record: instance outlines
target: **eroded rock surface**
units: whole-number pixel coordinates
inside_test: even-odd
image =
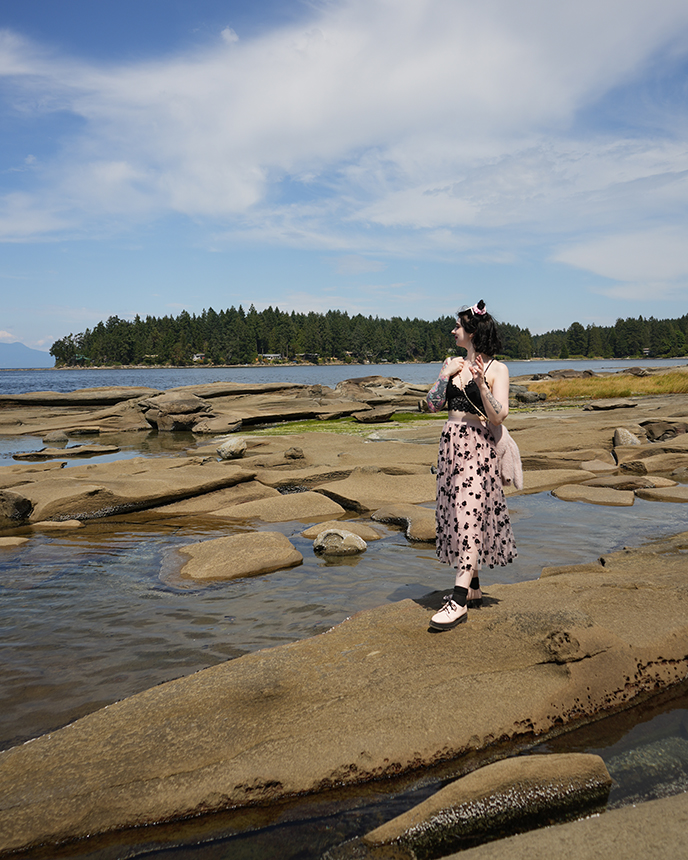
[[[159,686],[109,706],[62,729],[0,754],[0,848],[4,850],[254,803],[416,769],[533,734],[539,736],[628,705],[639,695],[664,689],[684,678],[688,669],[688,593],[683,552],[688,533],[654,547],[608,554],[595,572],[564,571],[541,580],[489,588],[489,605],[469,614],[468,623],[448,633],[429,633],[428,622],[442,596],[418,602],[407,600],[359,613],[324,635],[248,655]],[[446,683],[446,666],[452,665],[452,683]]]

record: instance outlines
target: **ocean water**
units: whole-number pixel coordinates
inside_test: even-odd
[[[332,563],[313,554],[311,542],[301,537],[303,523],[257,526],[283,530],[304,555],[303,566],[235,582],[188,586],[175,576],[180,545],[245,529],[202,519],[152,521],[141,513],[91,522],[77,531],[35,534],[24,548],[0,550],[0,750],[55,729],[106,704],[146,688],[254,650],[317,635],[358,610],[451,587],[451,572],[436,560],[432,546],[411,544],[397,528],[378,526],[384,535],[359,557]],[[203,858],[317,858],[334,845],[361,834],[416,803],[441,786],[448,773],[440,771],[256,810],[230,813],[166,827],[155,827],[49,852],[46,856],[114,858],[151,854]],[[546,493],[512,498],[509,504],[520,557],[509,567],[483,572],[483,584],[536,579],[543,566],[587,562],[604,553],[686,529],[685,506],[637,501],[632,508],[607,508],[562,502]],[[687,790],[688,756],[682,757],[688,740],[688,692],[678,689],[668,696],[566,735],[535,751],[587,750],[601,754],[618,780],[609,802],[611,806]],[[30,371],[35,390],[59,390],[117,384],[169,387],[216,380],[197,376],[218,370],[162,370],[154,382],[144,381],[139,370],[115,382],[119,371]],[[285,374],[281,381],[333,383],[335,379],[382,372],[412,381],[432,381],[437,364],[374,367],[231,369],[248,374]],[[133,436],[127,455],[170,456],[191,440],[153,434],[144,441]],[[6,457],[37,440],[7,437],[0,444]],[[0,373],[2,381],[19,372]]]

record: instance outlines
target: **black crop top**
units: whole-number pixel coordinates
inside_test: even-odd
[[[446,396],[448,412],[463,412],[480,415],[485,415],[485,409],[478,385],[473,378],[463,389],[453,384],[453,378],[450,378],[448,382]],[[491,360],[485,369],[487,370],[492,362]]]

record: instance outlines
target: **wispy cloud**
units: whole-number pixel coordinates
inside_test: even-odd
[[[676,290],[684,275],[680,252],[643,254],[634,277],[622,267],[620,246],[629,247],[639,235],[667,244],[666,223],[685,229],[688,190],[688,159],[681,122],[670,104],[662,111],[637,88],[640,76],[651,63],[656,80],[687,56],[688,6],[683,0],[583,0],[565,5],[536,0],[486,0],[481,4],[441,0],[343,0],[315,5],[307,26],[286,26],[252,39],[241,39],[227,26],[213,45],[156,61],[100,66],[57,55],[5,31],[0,40],[0,73],[12,115],[53,122],[60,111],[79,121],[38,164],[27,160],[15,178],[22,186],[2,198],[0,239],[18,242],[125,230],[178,213],[206,229],[208,247],[246,241],[337,252],[337,272],[348,276],[383,270],[375,255],[424,255],[447,259],[514,261],[534,247],[551,245],[543,256],[627,283],[658,280]],[[614,129],[594,110],[600,101],[626,89],[629,97],[617,101]]]

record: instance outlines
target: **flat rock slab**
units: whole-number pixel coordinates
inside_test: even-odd
[[[0,537],[0,549],[5,548],[9,549],[14,548],[20,546],[29,541],[29,538],[16,536],[9,536],[5,537]]]
[[[592,860],[596,858],[612,857],[627,860],[677,860],[688,856],[688,792],[674,796],[609,811],[604,814],[495,841],[448,856],[445,860],[556,860]]]
[[[222,518],[248,520],[255,519],[267,522],[307,521],[313,519],[336,517],[345,513],[344,507],[319,493],[308,491],[307,492],[273,496],[220,509],[212,512],[211,516]]]
[[[248,655],[152,688],[80,719],[62,729],[0,753],[0,851],[253,804],[406,772],[492,747],[494,743],[546,735],[578,720],[589,720],[627,706],[638,696],[680,683],[688,672],[688,593],[684,557],[677,546],[674,553],[626,552],[607,555],[598,575],[568,573],[519,584],[491,586],[489,605],[469,614],[469,622],[450,632],[432,634],[427,627],[438,602],[406,600],[361,612],[325,634]]]
[[[382,535],[376,530],[366,524],[348,520],[343,521],[331,520],[311,526],[302,532],[301,536],[310,540],[315,540],[321,533],[330,529],[343,529],[359,536],[365,541],[373,541],[381,539]]]
[[[596,487],[606,487],[618,490],[633,490],[645,488],[676,486],[678,482],[664,477],[645,475],[641,476],[625,475],[612,475],[610,476],[603,476],[583,482],[585,486]]]
[[[318,486],[317,490],[340,504],[345,508],[361,512],[374,511],[388,504],[395,503],[406,503],[415,504],[434,501],[436,492],[436,478],[430,472],[405,476],[389,475],[375,468],[356,468],[347,479]]]
[[[182,575],[195,580],[229,580],[269,573],[278,570],[289,568],[302,563],[303,557],[284,534],[276,532],[253,532],[205,541],[190,545],[180,549],[180,553],[191,558],[181,569]]]
[[[154,512],[164,516],[198,516],[206,514],[211,514],[225,508],[244,503],[268,498],[281,497],[278,491],[255,480],[248,480],[223,489],[210,492],[176,502],[154,509]]]
[[[87,519],[136,510],[143,510],[237,484],[255,477],[255,473],[231,464],[185,458],[136,458],[112,463],[73,467],[67,470],[32,474],[14,473],[16,492],[28,500],[33,507],[29,522],[56,519]]]
[[[584,406],[584,409],[590,411],[605,411],[617,409],[637,407],[638,403],[636,401],[621,399],[600,399],[589,403]]]
[[[577,502],[584,502],[590,504],[609,506],[629,506],[633,505],[635,497],[633,492],[602,487],[595,487],[580,484],[561,485],[552,491],[552,495],[564,501]]]
[[[461,839],[486,837],[495,830],[504,831],[529,824],[568,811],[586,810],[606,802],[613,781],[602,759],[599,755],[574,753],[566,754],[524,756],[502,760],[478,769],[451,783],[414,808],[377,828],[362,838],[363,844],[371,846],[397,845],[408,847],[420,856],[444,856],[448,850],[461,848]]]
[[[580,469],[549,469],[524,472],[524,485],[522,490],[516,490],[512,485],[504,488],[505,495],[509,496],[519,494],[535,493],[553,489],[564,484],[581,483],[595,477],[595,473]]]
[[[636,490],[635,494],[640,498],[651,501],[656,501],[682,503],[688,502],[688,485],[683,484],[678,486],[661,488],[649,488]]]
[[[113,454],[120,451],[119,446],[109,445],[95,445],[83,445],[60,448],[51,448],[47,447],[38,451],[32,452],[23,452],[14,454],[12,459],[24,461],[36,461],[60,458],[89,457]]]
[[[411,540],[427,542],[434,542],[436,538],[436,523],[435,510],[414,505],[402,504],[384,506],[373,513],[372,519],[379,522],[399,524],[405,527],[405,536]]]

